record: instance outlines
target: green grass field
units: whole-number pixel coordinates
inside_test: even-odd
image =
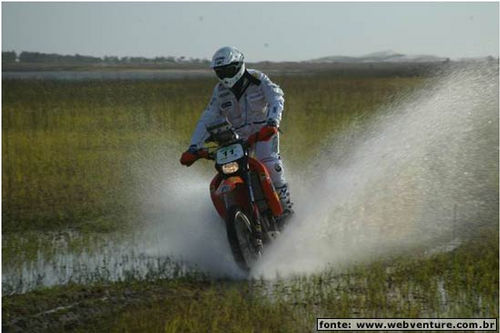
[[[9,80],[3,82],[3,102],[2,123],[3,137],[2,212],[3,232],[73,228],[81,230],[110,231],[132,224],[138,219],[138,203],[133,194],[142,181],[132,173],[131,166],[141,161],[148,161],[169,148],[176,149],[178,157],[188,145],[191,133],[201,112],[209,100],[214,80],[200,80],[162,81],[105,81],[85,82]],[[283,123],[282,153],[293,163],[299,164],[311,154],[325,136],[341,131],[360,119],[368,117],[381,104],[390,102],[395,95],[418,86],[420,79],[407,78],[334,79],[326,77],[314,78],[284,77],[277,80],[286,92],[286,108]]]
[[[191,276],[170,280],[102,282],[90,286],[80,285],[59,286],[16,295],[2,297],[3,328],[10,331],[41,330],[55,331],[176,332],[220,331],[243,332],[295,332],[314,331],[315,317],[498,317],[498,220],[484,221],[484,229],[475,231],[468,240],[453,251],[428,255],[417,252],[354,265],[342,272],[335,270],[285,280],[261,281],[222,281],[203,276]],[[102,234],[133,230],[143,224],[143,206],[135,192],[146,190],[151,180],[137,171],[137,167],[148,161],[178,158],[188,144],[191,133],[200,114],[209,99],[215,80],[90,81],[2,80],[2,235],[10,240],[2,244],[3,264],[32,259],[52,245],[31,241],[39,233],[75,230],[84,234]],[[361,127],[401,95],[419,89],[426,79],[421,77],[336,77],[319,75],[272,77],[285,91],[286,99],[281,150],[287,162],[299,167],[318,152],[325,137],[341,137],[350,128]],[[488,185],[498,193],[497,183]],[[74,246],[92,246],[78,242]]]

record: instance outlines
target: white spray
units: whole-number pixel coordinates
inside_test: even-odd
[[[498,214],[497,168],[498,164],[498,83],[496,66],[484,64],[460,69],[430,82],[416,92],[399,98],[397,102],[386,106],[376,112],[379,116],[360,132],[354,128],[342,138],[325,138],[325,147],[308,170],[295,170],[289,165],[288,173],[295,201],[296,213],[292,224],[271,247],[253,270],[253,276],[273,277],[299,273],[313,273],[332,265],[347,264],[387,253],[396,253],[415,245],[440,246],[444,235],[448,240],[464,232],[463,228],[474,228],[481,223],[493,223]],[[158,191],[149,197],[149,207],[154,199],[159,213],[146,239],[155,255],[173,255],[195,264],[202,270],[221,275],[240,277],[230,255],[223,226],[218,219],[209,199],[208,186],[212,173],[205,173],[201,166],[194,166],[188,169],[179,167],[170,153],[165,153],[164,165],[168,165],[164,170],[144,171],[158,179],[158,175],[165,175],[158,183]],[[181,147],[175,147],[175,151],[181,152]]]
[[[319,161],[303,173],[292,171],[296,209],[296,216],[292,224],[254,270],[256,276],[272,277],[276,274],[282,275],[317,272],[325,267],[352,263],[359,260],[366,260],[385,253],[395,254],[416,245],[438,246],[440,241],[462,235],[483,224],[495,225],[498,218],[498,74],[496,66],[475,66],[456,71],[432,83],[410,96],[402,96],[398,102],[379,110],[380,117],[370,125],[367,133],[355,133],[361,138],[353,140],[353,133],[322,152],[318,157]],[[348,154],[335,154],[335,150],[348,151]],[[334,157],[343,157],[340,161]]]

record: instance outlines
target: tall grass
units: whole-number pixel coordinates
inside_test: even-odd
[[[137,199],[133,192],[142,185],[130,166],[138,161],[147,161],[168,146],[178,149],[178,154],[170,157],[176,160],[188,142],[199,116],[209,99],[215,81],[211,79],[185,79],[166,81],[93,81],[3,80],[2,130],[3,166],[2,178],[3,232],[71,228],[83,230],[108,231],[126,227],[140,219]],[[300,163],[313,154],[323,137],[347,127],[352,122],[369,115],[382,103],[386,103],[401,90],[412,89],[422,79],[412,78],[369,78],[295,77],[273,77],[284,89],[286,96],[286,107],[283,123],[282,154],[293,163]]]

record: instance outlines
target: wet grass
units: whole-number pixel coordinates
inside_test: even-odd
[[[28,232],[22,237],[3,237],[4,246],[2,268],[2,295],[8,295],[21,294],[53,286],[77,284],[83,285],[107,282],[142,280],[175,279],[179,277],[197,275],[200,268],[176,256],[148,251],[147,245],[144,247],[144,240],[139,237],[134,238],[120,233],[111,234],[64,232],[38,233]]]
[[[196,332],[200,331],[261,332],[297,332],[314,331],[315,317],[364,317],[385,318],[396,317],[409,318],[440,317],[482,318],[498,316],[498,230],[494,228],[481,231],[472,239],[450,252],[424,256],[417,254],[382,259],[368,264],[356,264],[341,273],[334,269],[308,276],[300,276],[290,279],[240,281],[212,280],[202,276],[185,277],[174,280],[127,281],[113,284],[103,283],[87,286],[72,285],[65,287],[57,287],[9,297],[3,297],[4,328],[39,328],[42,322],[47,324],[46,329],[69,329],[78,331],[145,332]]]

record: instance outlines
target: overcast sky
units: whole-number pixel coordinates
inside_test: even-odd
[[[107,55],[126,56],[182,56],[202,58],[209,58],[219,46],[232,45],[242,49],[248,61],[273,60],[305,60],[332,55],[362,55],[378,51],[391,50],[410,55],[429,54],[454,58],[492,55],[498,56],[499,25],[498,3],[325,3],[70,3],[8,3],[2,2],[2,50],[26,51],[101,56]]]

